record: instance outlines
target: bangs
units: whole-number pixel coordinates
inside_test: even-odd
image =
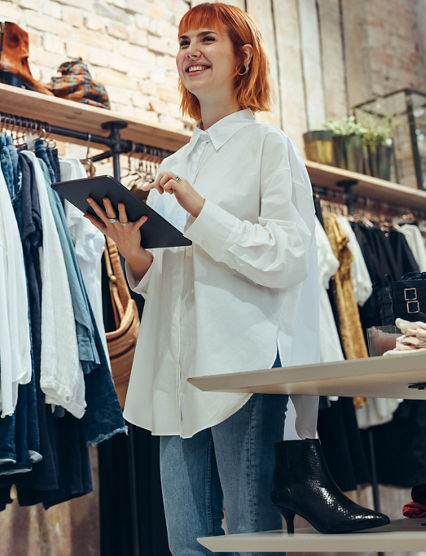
[[[178,38],[187,31],[195,29],[213,29],[221,31],[227,28],[226,18],[222,12],[215,7],[215,4],[207,3],[203,3],[189,10],[183,17],[180,22],[178,30]]]

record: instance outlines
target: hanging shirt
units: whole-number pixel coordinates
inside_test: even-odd
[[[84,379],[79,360],[75,321],[68,279],[62,250],[48,198],[47,187],[40,165],[34,153],[29,151],[23,151],[23,155],[33,164],[39,196],[41,217],[43,225],[43,243],[40,249],[40,264],[42,283],[41,329],[41,367],[40,386],[45,395],[45,401],[50,404],[59,405],[79,419],[83,416],[86,404],[84,397]]]
[[[28,318],[28,301],[23,252],[18,228],[10,197],[3,173],[0,167],[0,299],[0,359],[1,363],[0,376],[0,407],[2,417],[13,414],[16,406],[18,394],[18,384],[27,384],[31,379],[32,372],[31,357],[30,336]]]
[[[426,249],[424,241],[420,230],[417,225],[409,224],[405,224],[397,228],[405,237],[409,246],[418,265],[421,272],[426,272]]]
[[[84,282],[87,294],[95,317],[96,323],[106,356],[109,360],[103,317],[102,300],[102,259],[105,243],[105,236],[85,218],[82,212],[66,200],[64,205],[67,222]],[[72,158],[59,160],[61,176],[63,181],[87,177],[87,173],[79,160]]]
[[[342,351],[339,337],[334,317],[327,292],[329,285],[330,278],[336,273],[339,267],[339,262],[334,255],[325,231],[317,219],[316,221],[316,238],[318,253],[318,271],[320,299],[320,325],[319,329],[321,350],[321,362],[326,362],[344,360],[344,356]]]
[[[245,404],[251,394],[210,392],[201,392],[185,380],[192,376],[271,368],[279,351],[283,366],[319,362],[318,307],[318,282],[315,237],[315,220],[311,186],[303,161],[290,140],[282,131],[272,126],[256,122],[251,110],[242,110],[223,118],[205,131],[196,127],[190,142],[163,162],[159,171],[169,170],[186,179],[207,200],[197,219],[188,215],[171,195],[150,191],[148,203],[176,226],[193,242],[193,246],[153,250],[153,263],[139,284],[127,268],[130,286],[145,297],[143,316],[127,396],[124,415],[128,421],[160,435],[179,435],[185,438],[225,420]],[[294,402],[298,416],[296,426],[299,436],[316,435],[317,397],[294,396]]]
[[[353,257],[351,264],[351,272],[353,285],[354,289],[355,299],[358,305],[363,306],[372,294],[372,283],[360,246],[348,220],[342,216],[337,218],[348,238],[348,245]]]

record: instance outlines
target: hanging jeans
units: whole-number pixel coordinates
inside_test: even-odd
[[[200,432],[187,440],[177,436],[161,436],[160,441],[160,467],[164,505],[170,550],[173,556],[196,556],[213,554],[197,542],[197,537],[225,534],[222,528],[223,508],[225,508],[228,533],[238,533],[282,529],[281,516],[270,501],[274,463],[274,443],[282,440],[288,395],[254,394],[239,411],[223,422]],[[263,553],[249,553],[253,555],[263,556]],[[281,365],[278,359],[274,367]]]

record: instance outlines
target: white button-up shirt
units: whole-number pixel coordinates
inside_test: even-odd
[[[174,196],[151,190],[148,201],[151,206],[182,231],[193,242],[193,246],[153,250],[153,263],[139,284],[128,270],[129,285],[146,298],[124,413],[127,421],[161,435],[179,435],[186,438],[229,417],[246,403],[251,394],[208,392],[201,392],[185,380],[191,376],[271,368],[279,351],[283,366],[319,362],[318,307],[318,284],[315,239],[315,220],[310,181],[302,159],[287,136],[278,128],[256,122],[251,110],[243,110],[225,117],[205,131],[197,127],[189,143],[162,162],[160,171],[169,170],[186,179],[207,201],[196,220],[178,204]],[[297,396],[294,400],[298,417],[295,426],[302,437],[315,435],[317,398]]]

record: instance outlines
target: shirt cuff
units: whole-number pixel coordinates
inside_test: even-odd
[[[217,260],[221,259],[229,244],[229,239],[236,227],[238,226],[239,220],[228,212],[212,202],[206,199],[203,207],[197,218],[190,216],[185,227],[184,236],[201,247],[214,258]]]
[[[133,273],[127,263],[125,261],[125,270],[128,283],[131,290],[142,295],[147,294],[148,286],[153,267],[153,261],[147,271],[139,282],[134,277]]]

